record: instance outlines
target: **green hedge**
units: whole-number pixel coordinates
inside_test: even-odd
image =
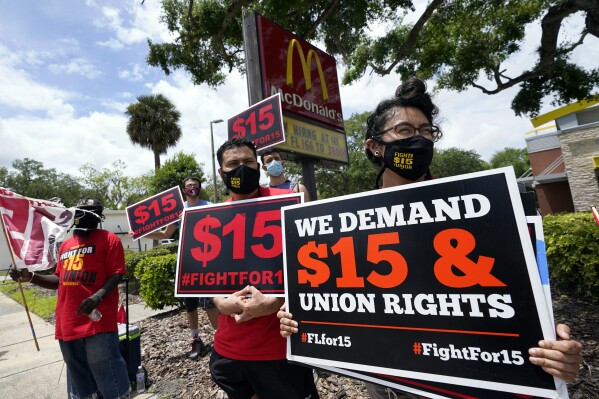
[[[575,298],[593,302],[599,302],[599,227],[590,213],[578,212],[549,215],[543,218],[543,222],[546,244],[547,257],[551,284],[559,292],[573,295]]]
[[[153,309],[162,309],[167,306],[181,305],[181,299],[174,296],[176,256],[176,254],[168,254],[157,256],[144,258],[138,263],[137,267],[141,282],[140,295],[148,306]]]
[[[138,252],[129,249],[125,250],[125,260],[128,279],[129,277],[129,293],[134,294],[140,293],[140,288],[141,278],[143,275],[138,266],[141,261],[150,258],[172,254],[177,254],[178,244],[174,243],[175,244],[163,245],[147,251]],[[173,273],[174,271],[174,265],[173,267]]]

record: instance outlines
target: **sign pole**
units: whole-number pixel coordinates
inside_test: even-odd
[[[310,196],[311,201],[317,200],[317,194],[315,174],[315,170],[314,166],[315,164],[313,160],[306,158],[301,159],[302,170],[302,174],[304,182]]]
[[[21,278],[19,276],[18,283],[23,302],[23,306],[24,306],[30,327],[33,338],[37,351],[40,351],[39,345],[37,339],[35,332],[30,315],[25,295],[22,286]],[[8,230],[7,230],[1,212],[0,215],[0,223],[4,232],[7,245],[8,246],[12,261],[12,266],[17,270],[16,262],[14,257],[13,250],[8,238]]]

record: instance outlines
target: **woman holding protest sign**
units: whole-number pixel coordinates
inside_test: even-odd
[[[381,101],[367,120],[367,129],[365,137],[365,151],[369,159],[380,168],[374,188],[389,188],[430,179],[429,167],[432,160],[434,143],[441,138],[442,132],[433,122],[439,111],[432,101],[424,82],[416,78],[410,78],[398,87],[394,97]],[[530,362],[543,368],[546,372],[567,382],[573,381],[578,373],[582,360],[580,343],[571,339],[568,326],[559,323],[556,328],[557,340],[541,340],[538,347],[529,349]],[[278,313],[281,335],[285,337],[298,332],[298,323],[292,319],[292,315],[283,308]],[[391,391],[400,398],[414,398],[414,396],[400,391],[394,391],[379,385],[366,383],[370,398],[377,399],[387,398]]]

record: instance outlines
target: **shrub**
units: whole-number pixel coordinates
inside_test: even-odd
[[[573,294],[576,298],[595,302],[599,302],[599,228],[590,213],[579,212],[548,215],[543,220],[546,244],[546,250],[551,283],[554,288]]]
[[[140,260],[136,266],[136,276],[138,276],[141,284],[139,292],[148,307],[155,309],[162,309],[168,306],[181,305],[181,299],[174,296],[175,278],[175,271],[177,255],[172,253],[155,256],[147,256]]]
[[[142,275],[138,270],[138,265],[143,259],[159,256],[176,253],[178,248],[178,243],[171,244],[162,246],[146,251],[139,252],[128,249],[125,250],[125,261],[127,272],[127,276],[129,279],[129,293],[134,294],[138,294],[140,291],[140,279]]]

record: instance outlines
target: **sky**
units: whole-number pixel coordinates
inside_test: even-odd
[[[152,170],[154,165],[152,152],[131,143],[126,132],[126,107],[140,95],[161,93],[170,99],[181,113],[182,139],[161,158],[162,162],[180,151],[194,154],[204,165],[205,174],[211,176],[210,121],[234,116],[249,106],[245,78],[235,71],[229,75],[226,84],[215,89],[204,85],[194,86],[187,73],[179,71],[167,76],[158,68],[148,66],[145,61],[148,51],[147,38],[159,43],[175,40],[160,22],[161,9],[159,0],[113,0],[66,0],[22,1],[0,0],[0,167],[11,169],[12,161],[29,158],[43,163],[44,168],[54,168],[59,172],[80,176],[79,167],[89,162],[95,169],[112,168],[112,163],[121,159],[127,166],[125,175],[137,176]],[[456,147],[476,151],[487,162],[495,152],[506,147],[524,148],[526,133],[534,129],[528,118],[515,116],[509,105],[517,89],[511,89],[490,97],[474,88],[459,93],[444,91],[435,93],[435,101],[441,110],[440,121],[445,137],[436,145],[440,148]],[[380,99],[390,96],[400,81],[398,75],[389,75],[383,78],[368,74],[357,82],[340,88],[344,117],[374,109]],[[537,25],[526,32],[529,39],[519,54],[511,59],[508,66],[513,75],[530,66],[541,30]],[[597,38],[587,36],[584,46],[575,51],[574,60],[587,67],[595,67],[599,54]],[[582,26],[582,17],[573,17],[561,36],[573,38]],[[214,124],[214,136],[216,148],[226,140],[226,123]],[[541,112],[554,109],[547,101]]]

